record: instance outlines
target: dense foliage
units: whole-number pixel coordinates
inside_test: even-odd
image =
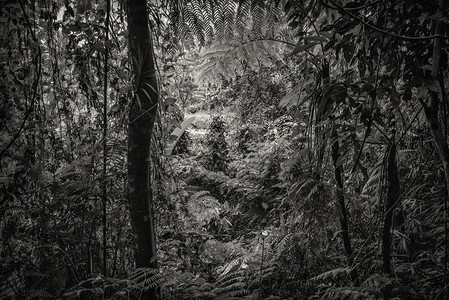
[[[158,288],[163,299],[446,299],[448,292],[448,185],[449,181],[448,80],[449,28],[445,1],[376,1],[308,0],[304,1],[222,0],[147,1],[158,73],[160,97],[150,150],[151,179],[148,186],[154,197],[158,268],[136,268],[128,191],[126,126],[137,121],[128,119],[130,110],[141,105],[135,82],[141,62],[129,52],[125,1],[95,2],[82,0],[14,1],[2,0],[0,7],[0,160],[0,299],[139,299],[145,290]]]

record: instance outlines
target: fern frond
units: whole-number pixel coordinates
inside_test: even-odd
[[[276,253],[278,253],[278,255],[282,255],[287,247],[288,246],[290,245],[290,242],[296,234],[297,233],[288,233],[280,240],[276,246]]]
[[[248,295],[249,295],[249,290],[245,289],[239,289],[241,290],[229,291],[231,292],[227,293],[227,297],[242,297]]]
[[[199,39],[200,44],[204,44],[206,39],[205,34],[205,30],[204,17],[200,5],[197,0],[192,0],[192,2],[187,3],[183,8],[183,15],[185,23],[188,25],[190,29],[195,35]]]
[[[213,2],[213,0],[208,0],[204,1],[203,6],[198,8],[203,12],[205,31],[206,40],[209,44],[213,39],[214,35],[213,22],[214,24]]]
[[[231,271],[235,269],[239,268],[243,265],[245,265],[248,259],[248,256],[243,256],[245,257],[238,257],[234,259],[233,260],[222,267],[218,268],[217,271],[219,273],[219,277],[225,276],[227,274]]]
[[[267,12],[267,15],[265,19],[263,31],[268,36],[275,37],[276,35],[276,27],[279,26],[280,21],[283,15],[283,13],[281,9],[277,6],[272,4]]]
[[[270,264],[263,268],[262,272],[255,272],[251,277],[250,283],[248,285],[248,290],[254,290],[260,287],[261,276],[262,277],[262,281],[264,281],[274,277],[278,276],[278,266],[273,264]]]
[[[189,47],[193,46],[194,41],[192,31],[189,27],[188,23],[186,23],[185,13],[186,13],[185,9],[179,5],[178,1],[174,1],[169,4],[170,6],[170,18],[171,26],[174,31],[174,35],[178,37],[182,41],[184,46]],[[191,15],[189,10],[187,13],[187,20]]]
[[[217,282],[217,285],[220,285],[236,277],[244,277],[246,273],[246,271],[242,269],[225,274],[221,275],[217,278],[216,284]]]
[[[256,36],[256,37],[260,38],[262,35],[262,27],[264,23],[266,12],[265,4],[263,0],[253,0],[251,11],[253,22],[253,31]]]
[[[362,288],[367,291],[378,291],[388,285],[391,285],[394,281],[393,279],[385,276],[381,274],[375,273],[367,278],[361,285]]]
[[[120,291],[125,291],[129,293],[138,293],[142,291],[147,291],[159,287],[166,282],[166,278],[164,278],[158,269],[152,268],[138,268],[123,281],[117,281],[120,283],[126,282],[127,286]]]
[[[331,270],[327,271],[316,276],[310,279],[310,280],[315,281],[321,281],[329,279],[333,279],[338,276],[341,275],[348,275],[351,271],[352,270],[348,267],[340,267],[342,268],[338,268]]]
[[[220,41],[224,38],[225,29],[225,25],[223,15],[223,1],[219,1],[213,6],[214,26],[215,30],[217,39]]]
[[[154,275],[159,274],[159,270],[154,268],[138,268],[128,276],[127,279],[132,281],[139,282],[145,281],[147,277],[151,277]]]
[[[251,8],[251,0],[240,0],[238,5],[236,17],[236,24],[237,30],[240,35],[244,34],[248,25],[247,23],[249,19],[249,16]]]
[[[349,300],[366,299],[373,299],[368,293],[361,291],[357,288],[343,287],[335,288],[337,287],[332,287],[328,289],[327,290],[320,299],[326,300],[335,299],[345,299]]]
[[[210,192],[206,190],[202,190],[202,191],[197,192],[193,195],[192,196],[192,201],[197,201],[201,198],[205,196],[210,196]]]
[[[223,286],[223,287],[216,288],[211,292],[213,293],[220,296],[227,296],[231,297],[236,296],[245,295],[249,294],[249,292],[246,288],[246,284],[243,282],[237,282],[232,284]]]
[[[213,43],[207,50],[202,52],[203,62],[198,71],[196,76],[198,81],[208,83],[220,84],[222,78],[230,79],[234,79],[238,74],[243,72],[244,67],[249,67],[254,70],[258,69],[262,66],[272,66],[274,61],[282,61],[281,53],[283,48],[272,46],[273,42],[263,41],[243,41],[235,39],[230,39],[223,43]]]
[[[228,297],[232,297],[236,296],[241,295],[241,296],[249,294],[247,287],[247,278],[246,273],[242,270],[237,270],[239,271],[232,272],[225,275],[218,279],[216,283],[217,287],[213,289],[211,293],[222,297],[226,296]]]
[[[235,13],[236,9],[236,3],[233,1],[223,1],[223,11],[224,31],[225,37],[229,38],[229,37],[233,36],[234,18]]]

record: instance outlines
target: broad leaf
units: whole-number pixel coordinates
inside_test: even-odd
[[[171,155],[178,141],[187,128],[189,126],[190,126],[195,119],[195,117],[191,117],[191,118],[186,119],[181,123],[181,127],[178,127],[174,129],[170,136],[171,144],[170,142],[165,151],[167,155]]]

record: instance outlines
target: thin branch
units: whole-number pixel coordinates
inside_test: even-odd
[[[272,38],[263,38],[259,39],[253,40],[249,40],[250,42],[265,41],[271,41],[281,43],[294,47],[296,46],[296,44],[281,40]],[[248,42],[243,42],[245,43],[241,43],[244,44]]]
[[[22,2],[23,1],[19,1],[20,6],[25,17],[26,22],[29,30],[32,37],[33,41],[37,42],[38,41],[35,35],[33,29],[32,31],[32,26],[29,19],[28,14],[27,14],[24,6]]]
[[[323,0],[319,1],[326,7],[333,9],[337,9],[342,12],[357,20],[357,21],[374,30],[387,35],[401,39],[413,42],[418,42],[426,40],[430,40],[436,38],[449,39],[449,36],[438,34],[427,36],[417,37],[419,36],[406,36],[397,34],[383,29],[369,23],[363,20],[358,16],[348,10],[333,0],[327,0],[336,7],[330,5]]]

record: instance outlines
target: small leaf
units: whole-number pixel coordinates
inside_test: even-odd
[[[174,141],[168,145],[165,151],[167,155],[171,155],[176,145],[176,144],[184,132],[187,128],[187,127],[191,125],[195,119],[195,117],[191,117],[191,118],[186,119],[181,123],[181,127],[175,128],[169,137]],[[172,138],[173,136],[173,140]]]
[[[143,82],[143,84],[149,87],[152,91],[157,92],[157,91],[152,85],[147,82]]]
[[[139,95],[137,93],[136,95],[136,100],[140,110],[141,108],[142,110],[142,106]]]

